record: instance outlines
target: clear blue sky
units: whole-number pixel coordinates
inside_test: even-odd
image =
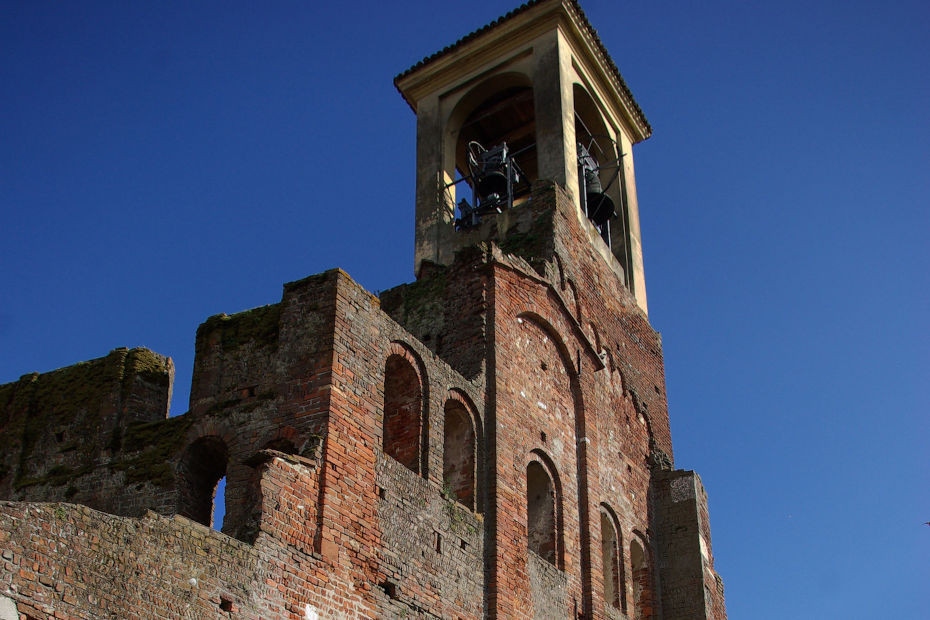
[[[930,3],[914,2],[659,2],[590,0],[582,4],[654,127],[654,136],[635,150],[651,322],[663,333],[676,466],[699,471],[709,491],[714,548],[732,619],[919,618],[930,614],[930,512],[928,467],[930,391],[930,214]],[[118,346],[146,346],[174,358],[178,368],[173,413],[186,411],[196,326],[208,316],[279,301],[282,283],[339,265],[372,292],[412,279],[415,117],[391,85],[394,74],[514,7],[498,2],[261,3],[5,2],[0,12],[0,383],[101,355]]]

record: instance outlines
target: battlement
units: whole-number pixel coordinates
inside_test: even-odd
[[[396,84],[418,115],[415,280],[374,296],[337,268],[284,285],[280,301],[244,312],[211,316],[198,326],[188,413],[167,418],[173,375],[172,361],[144,349],[116,349],[106,357],[0,386],[0,445],[13,446],[0,459],[0,498],[18,500],[0,503],[0,617],[133,617],[153,610],[162,616],[276,618],[557,618],[725,620],[722,584],[714,569],[705,492],[694,472],[674,470],[661,338],[648,322],[631,149],[652,131],[575,1],[534,0],[398,77]],[[225,516],[213,524],[216,494],[225,477]],[[455,203],[455,186],[471,185],[476,203]],[[598,161],[586,146],[603,137]]]

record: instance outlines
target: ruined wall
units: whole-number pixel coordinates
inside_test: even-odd
[[[174,371],[171,360],[144,349],[120,348],[104,357],[46,373],[25,375],[19,381],[0,386],[0,435],[4,449],[0,455],[0,498],[28,501],[76,501],[116,514],[139,515],[149,508],[170,511],[173,505],[174,477],[165,460],[166,446],[151,435],[151,428],[164,426],[171,437],[176,436],[179,424],[166,424]]]
[[[494,241],[463,250],[448,268],[424,263],[419,280],[374,297],[337,269],[285,285],[281,302],[241,313],[211,317],[198,328],[189,413],[165,420],[171,364],[148,352],[118,350],[106,358],[0,387],[3,434],[18,442],[4,461],[7,492],[41,500],[66,498],[141,520],[121,519],[69,506],[7,504],[0,510],[17,551],[4,559],[0,592],[37,619],[55,611],[90,617],[95,604],[117,615],[163,599],[165,614],[191,613],[208,618],[237,609],[243,617],[303,617],[308,605],[327,617],[463,617],[725,618],[721,585],[714,571],[703,489],[688,472],[672,472],[660,339],[605,260],[559,187],[539,182],[530,202],[495,223]],[[44,539],[55,540],[76,536],[75,554],[62,564],[67,585],[56,590],[59,575]],[[226,476],[224,536],[209,530],[214,488]],[[58,450],[57,431],[93,428],[86,450]],[[118,603],[112,576],[139,570],[129,581],[139,592]],[[84,381],[94,389],[67,408],[52,394],[81,391]],[[403,432],[393,432],[386,410],[402,409]],[[184,575],[196,573],[200,589],[177,585]],[[203,569],[200,548],[214,555],[215,568]],[[111,566],[100,576],[92,568],[99,559]],[[689,484],[694,493],[683,501],[679,486]],[[144,360],[163,360],[156,373]],[[154,574],[161,565],[170,567],[168,577]]]
[[[663,618],[675,620],[722,620],[726,618],[722,578],[715,572],[710,532],[706,493],[699,477],[692,471],[669,471],[656,473],[655,498],[658,517],[657,525],[663,581],[662,598]]]

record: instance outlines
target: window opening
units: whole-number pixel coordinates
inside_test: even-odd
[[[218,482],[214,491],[213,508],[211,518],[211,526],[213,530],[222,531],[226,511],[225,496],[225,492],[227,479],[225,474]]]
[[[472,191],[471,203],[463,196],[457,204],[456,227],[462,229],[477,226],[483,216],[501,212],[525,201],[529,196],[532,182],[538,175],[536,147],[533,90],[526,86],[511,86],[489,97],[474,109],[461,125],[456,145],[455,180],[449,185],[468,185]]]
[[[179,477],[181,481],[179,492],[179,514],[209,527],[214,527],[217,497],[222,504],[222,514],[216,527],[220,527],[225,516],[225,482],[220,489],[220,482],[224,480],[227,472],[228,450],[222,439],[216,436],[208,436],[197,439],[186,449],[179,465]]]

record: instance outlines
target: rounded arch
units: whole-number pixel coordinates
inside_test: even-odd
[[[572,90],[575,121],[575,129],[576,141],[586,145],[587,141],[600,136],[612,139],[613,133],[608,127],[601,112],[600,107],[584,86],[578,82],[574,82]],[[616,158],[617,154],[609,152],[602,144],[594,147],[600,151],[591,153],[599,162]]]
[[[456,390],[450,390],[444,405],[443,436],[443,494],[472,510],[476,510],[478,464],[479,460],[480,430],[480,422],[469,399],[462,393]]]
[[[526,495],[527,541],[528,549],[554,565],[561,570],[565,569],[564,541],[563,486],[556,467],[551,458],[542,450],[534,449],[529,454],[526,470]]]
[[[515,159],[527,182],[519,184],[522,190],[515,193],[515,197],[527,192],[531,182],[537,178],[536,129],[535,106],[532,80],[527,74],[520,71],[506,71],[490,77],[474,85],[462,96],[449,113],[444,139],[443,168],[450,180],[468,176],[468,144],[474,141],[487,150],[506,142],[511,155],[518,154]]]
[[[449,112],[445,126],[452,136],[457,135],[465,119],[483,102],[500,92],[511,88],[520,87],[532,89],[533,85],[532,79],[527,73],[516,70],[511,70],[491,76],[473,86],[460,98]]]
[[[219,481],[226,476],[229,457],[229,449],[227,443],[218,435],[203,435],[190,442],[183,452],[177,467],[178,481],[178,514],[182,515],[209,527],[213,526],[213,513],[215,497]]]
[[[421,398],[420,411],[420,424],[419,447],[420,457],[418,465],[420,474],[425,478],[429,475],[429,453],[430,399],[430,386],[427,368],[420,354],[408,343],[402,340],[392,340],[389,345],[388,350],[389,355],[397,355],[404,358],[412,367],[416,373],[420,387]]]
[[[634,530],[630,540],[630,554],[632,601],[632,617],[636,620],[647,620],[653,618],[652,612],[654,600],[654,594],[652,580],[652,568],[653,564],[649,545],[644,537],[638,530]]]
[[[480,439],[483,435],[483,421],[478,413],[478,409],[469,395],[461,389],[456,387],[453,387],[448,390],[447,401],[454,400],[460,403],[468,413],[474,426],[476,434]]]
[[[384,365],[382,446],[384,453],[390,456],[415,473],[423,472],[421,461],[424,429],[424,385],[415,360],[406,349],[400,347],[400,352],[395,352],[392,345],[392,352],[388,355]]]
[[[603,583],[603,593],[605,603],[626,613],[626,596],[625,577],[623,563],[623,542],[620,523],[615,511],[608,503],[602,502],[599,507],[601,530],[601,564]]]

